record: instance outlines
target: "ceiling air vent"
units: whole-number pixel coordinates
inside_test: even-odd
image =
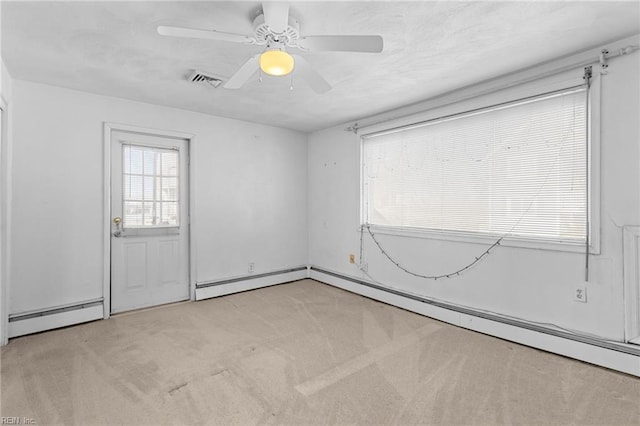
[[[189,81],[196,83],[204,83],[209,85],[214,88],[218,87],[222,84],[223,80],[221,78],[210,73],[205,72],[196,70],[189,78]]]

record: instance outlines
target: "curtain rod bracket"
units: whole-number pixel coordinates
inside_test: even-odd
[[[592,66],[588,66],[584,67],[584,73],[583,78],[585,82],[585,83],[589,84],[591,80],[593,73]]]
[[[603,49],[600,54],[599,59],[599,60],[601,67],[601,75],[605,75],[609,72],[607,71],[608,65],[607,60],[607,56],[610,52],[606,49]]]
[[[359,126],[357,122],[353,124],[353,125],[346,128],[345,131],[354,132],[352,133],[357,134],[359,129]]]

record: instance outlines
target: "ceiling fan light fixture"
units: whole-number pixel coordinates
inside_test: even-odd
[[[271,48],[273,49],[268,49],[260,55],[259,62],[260,69],[266,74],[274,76],[284,76],[292,72],[294,67],[294,60],[292,56],[285,51],[278,48]]]

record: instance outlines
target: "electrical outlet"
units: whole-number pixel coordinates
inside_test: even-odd
[[[250,273],[250,274],[255,272],[255,264],[254,262],[250,262],[248,265],[248,273]]]
[[[585,303],[587,302],[587,293],[586,286],[584,285],[579,285],[574,288],[574,301]]]
[[[353,254],[349,254],[349,263],[351,264],[355,264],[355,255]]]

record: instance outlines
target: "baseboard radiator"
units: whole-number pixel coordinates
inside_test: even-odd
[[[640,377],[640,347],[567,332],[498,316],[433,300],[382,286],[357,278],[314,266],[301,266],[292,268],[196,284],[196,301],[285,283],[308,278],[448,323],[500,338],[609,368]],[[9,315],[8,333],[11,338],[104,318],[103,302],[101,298],[74,304]]]
[[[626,341],[634,344],[640,345],[640,226],[625,226],[623,229],[623,260],[624,282],[625,314],[625,337]]]
[[[196,300],[201,300],[254,289],[275,285],[307,278],[309,273],[307,265],[293,268],[243,276],[215,281],[200,283],[196,283]]]
[[[9,315],[8,324],[8,337],[11,338],[53,329],[72,325],[101,319],[104,317],[103,302],[103,298],[67,305]]]
[[[433,300],[382,286],[354,277],[341,274],[315,266],[309,266],[309,278],[327,284],[445,322],[485,334],[533,347],[640,377],[640,347],[571,333],[498,316]]]

